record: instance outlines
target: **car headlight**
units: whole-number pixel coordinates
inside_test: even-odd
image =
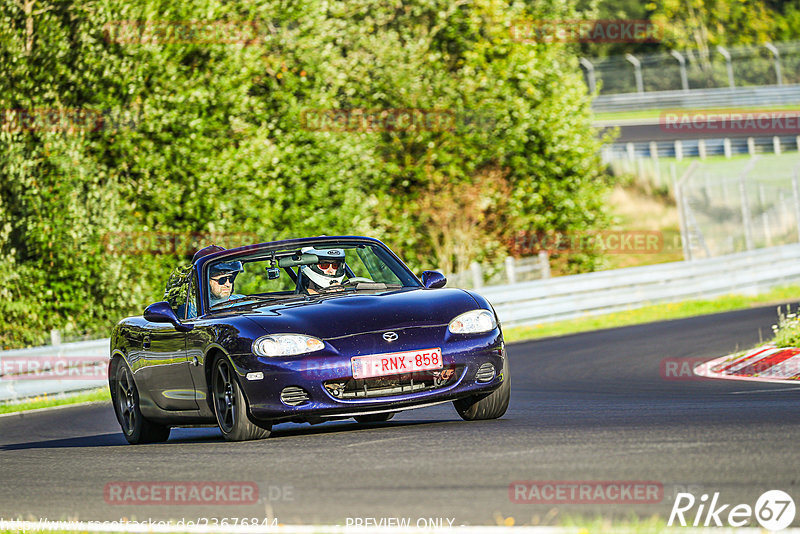
[[[480,333],[488,332],[497,328],[497,322],[495,318],[494,313],[488,310],[472,310],[458,316],[449,323],[448,328],[451,333],[457,334]]]
[[[300,334],[273,334],[259,338],[253,342],[252,349],[256,355],[268,357],[285,356],[296,355],[318,351],[324,348],[324,343],[320,340],[314,337]]]

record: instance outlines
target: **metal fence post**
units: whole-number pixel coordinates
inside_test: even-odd
[[[800,242],[800,184],[797,182],[800,182],[800,165],[797,165],[794,169],[792,177],[792,185],[795,214],[797,228],[798,234],[798,242]]]
[[[471,271],[473,280],[473,287],[476,289],[483,287],[483,275],[481,266],[477,262],[473,262],[470,266]]]
[[[745,240],[745,244],[748,251],[753,250],[754,246],[751,226],[750,213],[746,188],[746,178],[754,166],[757,160],[757,157],[753,157],[739,176],[739,185],[741,206],[741,210]]]
[[[775,68],[777,83],[777,85],[783,85],[782,75],[780,61],[780,57],[778,49],[771,43],[765,43],[764,47],[765,46],[773,55],[775,63]]]
[[[654,176],[657,187],[661,188],[661,174],[660,170],[658,150],[657,143],[652,140],[649,144],[649,148],[651,160],[654,168]]]
[[[690,237],[687,218],[687,207],[684,189],[684,184],[694,173],[698,165],[698,162],[692,162],[687,170],[682,177],[678,180],[673,176],[676,202],[678,209],[683,252],[685,261],[692,261],[692,255],[690,243]]]
[[[684,91],[689,91],[688,78],[684,56],[675,50],[671,50],[670,53],[673,57],[677,59],[679,63],[680,72],[682,89]]]
[[[549,260],[549,255],[546,251],[542,250],[538,252],[538,257],[541,269],[541,275],[542,279],[550,279],[551,275]]]
[[[683,148],[682,141],[680,140],[674,140],[675,159],[680,162],[683,158]]]
[[[510,284],[516,284],[515,262],[514,258],[508,255],[505,259],[505,265],[508,282]]]
[[[644,93],[642,74],[641,69],[641,63],[638,58],[633,55],[629,53],[625,53],[625,59],[631,63],[634,67],[634,72],[636,83],[638,93]]]
[[[587,79],[590,91],[593,95],[596,91],[596,79],[594,66],[588,59],[581,57],[579,60],[580,64],[586,69],[587,73]]]
[[[730,89],[735,87],[731,56],[729,52],[722,46],[718,46],[717,49],[720,54],[725,58],[726,62],[728,79]]]

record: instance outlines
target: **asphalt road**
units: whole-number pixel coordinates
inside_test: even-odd
[[[446,524],[495,524],[503,518],[514,517],[516,524],[552,524],[567,516],[669,516],[676,492],[687,490],[697,496],[720,492],[720,502],[754,505],[759,495],[769,489],[784,489],[800,504],[800,386],[705,379],[675,380],[665,378],[663,359],[718,356],[753,345],[775,320],[774,307],[615,329],[509,345],[513,396],[508,413],[500,420],[468,423],[460,420],[450,404],[402,413],[389,423],[364,425],[345,420],[316,426],[281,424],[267,441],[226,443],[216,428],[176,429],[166,444],[127,446],[109,405],[95,405],[0,418],[0,518],[109,520],[128,519],[276,518],[283,523],[346,523],[357,518],[408,518],[412,525],[437,517]],[[136,481],[237,481],[258,484],[260,503],[248,505],[203,505],[115,504],[103,494],[108,485]],[[664,488],[657,502],[638,504],[567,503],[549,504],[516,503],[510,499],[509,484],[518,481],[652,481]]]

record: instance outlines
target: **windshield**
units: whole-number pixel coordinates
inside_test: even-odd
[[[277,302],[312,299],[332,295],[359,292],[378,293],[412,287],[420,287],[420,283],[408,269],[384,248],[373,244],[328,241],[320,243],[309,243],[299,247],[266,251],[211,262],[207,265],[208,281],[207,293],[209,309],[213,310],[263,301]]]

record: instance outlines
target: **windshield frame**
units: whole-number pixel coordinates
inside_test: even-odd
[[[375,255],[389,267],[393,274],[399,278],[403,285],[399,287],[391,287],[386,290],[402,290],[423,288],[421,281],[396,254],[378,239],[356,236],[330,236],[287,240],[248,246],[218,252],[198,259],[195,268],[201,283],[202,290],[198,291],[201,311],[198,316],[223,312],[246,305],[263,305],[274,299],[264,298],[270,295],[254,294],[254,298],[235,299],[234,302],[241,300],[241,304],[233,304],[212,308],[210,302],[209,270],[212,264],[237,261],[250,262],[260,259],[268,260],[273,253],[276,258],[309,246],[324,248],[341,248],[372,247],[375,251]],[[304,296],[311,300],[317,300],[318,298],[352,294],[352,291],[342,291],[334,293],[322,293],[318,295],[304,295],[295,293],[282,295],[278,292],[274,293],[276,305],[286,300]]]

